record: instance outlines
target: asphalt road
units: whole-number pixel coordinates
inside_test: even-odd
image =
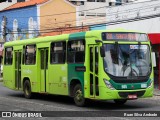
[[[28,118],[25,117],[26,113],[27,115],[29,114],[24,112],[29,112],[37,114],[38,118],[35,118],[38,119],[46,119],[44,120],[52,119],[61,120],[68,119],[66,120],[75,119],[77,120],[82,119],[101,119],[106,120],[104,119],[117,120],[130,120],[128,119],[135,120],[139,119],[143,120],[160,119],[157,117],[140,117],[142,114],[146,114],[151,113],[153,115],[157,114],[160,115],[160,96],[155,96],[151,98],[141,99],[128,101],[125,105],[119,106],[121,105],[117,106],[113,101],[89,101],[86,107],[79,107],[75,106],[72,98],[66,96],[44,95],[36,95],[34,99],[25,99],[23,93],[24,92],[10,90],[10,89],[3,87],[2,82],[0,82],[0,109],[1,113],[0,113],[2,116],[2,112],[7,111],[14,113],[12,112],[18,112],[12,116],[12,120],[13,119],[18,119],[20,120],[24,117],[23,119],[36,119],[32,117]],[[6,117],[1,117],[0,120],[11,119]],[[16,117],[19,113],[24,116],[20,116]],[[129,117],[125,117],[126,114]]]

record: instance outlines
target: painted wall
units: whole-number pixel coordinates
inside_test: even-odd
[[[44,17],[40,17],[40,30],[44,30],[44,28],[46,32],[46,29],[62,27],[72,25],[70,26],[75,26],[76,24],[76,7],[72,4],[68,2],[65,0],[50,0],[50,1],[41,5],[40,6],[40,16],[46,16]],[[62,13],[71,13],[69,14],[61,14]],[[61,15],[54,15],[56,14],[60,14]],[[52,16],[47,16],[47,15],[51,15]]]
[[[35,6],[32,6],[23,8],[15,9],[4,11],[0,11],[0,42],[2,41],[3,43],[2,34],[2,30],[3,32],[2,28],[3,24],[2,26],[2,20],[3,16],[6,16],[7,20],[7,31],[8,33],[6,37],[6,41],[19,40],[30,38],[37,36],[38,32],[37,31],[38,27],[37,20],[37,7]],[[13,24],[16,23],[13,21],[17,21],[17,25]],[[32,21],[30,22],[29,22],[29,18]],[[29,24],[30,23],[30,26]]]

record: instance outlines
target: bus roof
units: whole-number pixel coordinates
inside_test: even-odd
[[[31,44],[45,42],[57,41],[64,40],[70,40],[81,39],[89,36],[89,37],[93,36],[91,37],[97,37],[97,39],[101,39],[96,36],[101,36],[99,35],[103,32],[132,32],[143,33],[141,32],[133,31],[133,30],[117,29],[109,30],[109,29],[107,30],[96,30],[83,32],[79,32],[70,34],[64,34],[53,36],[42,37],[29,39],[21,40],[19,40],[7,42],[4,45],[4,47],[7,46],[22,45]]]

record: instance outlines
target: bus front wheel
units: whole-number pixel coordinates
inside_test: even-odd
[[[27,79],[24,83],[24,87],[23,85],[24,88],[23,89],[25,98],[30,99],[32,97],[31,88],[30,81],[28,80]]]
[[[125,99],[115,99],[114,102],[118,105],[122,105],[126,103],[128,101]]]
[[[85,105],[85,99],[83,94],[81,85],[79,84],[77,84],[74,88],[74,101],[77,106],[81,106],[80,107]]]

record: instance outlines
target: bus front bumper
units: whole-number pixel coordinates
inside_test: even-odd
[[[100,87],[100,89],[99,89],[101,94],[100,94],[99,98],[103,100],[107,100],[120,99],[134,99],[141,98],[152,97],[153,95],[153,85],[152,87],[144,89],[128,90],[112,90],[108,89],[105,87]]]

